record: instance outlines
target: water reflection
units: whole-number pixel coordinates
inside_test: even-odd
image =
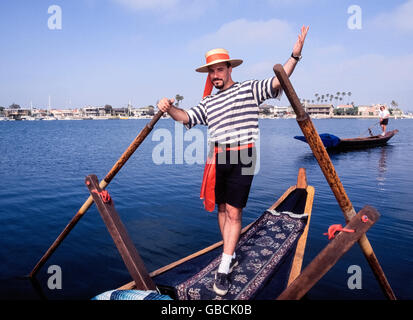
[[[393,146],[383,146],[380,151],[380,157],[378,163],[378,173],[377,178],[379,189],[380,190],[385,190],[384,187],[386,179],[387,165],[387,160],[388,150]]]
[[[340,167],[340,162],[344,161],[353,163],[350,171],[361,170],[365,173],[370,172],[371,178],[376,177],[377,185],[378,190],[383,191],[385,190],[387,176],[388,154],[393,147],[392,144],[376,148],[371,148],[337,152],[332,152],[328,151],[329,156],[334,166]],[[302,166],[308,168],[318,166],[317,161],[313,153],[309,152],[303,154],[296,159],[297,166]],[[344,172],[351,173],[346,171],[347,168],[341,168]]]

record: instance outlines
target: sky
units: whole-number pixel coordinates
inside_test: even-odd
[[[52,108],[69,108],[110,104],[115,107],[125,107],[130,100],[134,107],[153,105],[162,97],[174,97],[177,93],[185,97],[180,107],[191,108],[201,100],[206,76],[194,70],[205,63],[205,51],[222,47],[229,51],[231,58],[245,60],[242,65],[233,69],[233,80],[238,81],[269,78],[274,75],[272,68],[277,63],[284,64],[289,57],[302,25],[310,27],[302,53],[303,57],[290,78],[300,99],[314,99],[316,94],[351,92],[351,97],[344,97],[343,103],[352,101],[357,105],[397,102],[403,111],[413,111],[412,95],[413,55],[413,0],[334,0],[83,0],[1,0],[0,5],[0,106],[7,107],[13,103],[19,104],[22,108],[47,106],[50,95]],[[269,100],[268,104],[289,106],[285,94],[281,100]],[[57,5],[61,14],[54,9]]]

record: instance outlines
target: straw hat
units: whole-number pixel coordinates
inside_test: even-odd
[[[220,48],[216,49],[214,49],[209,51],[205,54],[206,62],[206,64],[196,69],[197,72],[206,73],[208,72],[208,67],[215,64],[223,62],[229,62],[233,68],[234,68],[242,64],[243,60],[237,59],[230,59],[228,51],[224,49]]]

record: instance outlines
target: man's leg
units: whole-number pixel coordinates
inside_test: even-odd
[[[223,236],[224,242],[223,251],[224,253],[232,256],[235,251],[236,246],[238,242],[241,231],[242,223],[242,209],[234,207],[226,203],[226,209],[225,222],[223,226]]]
[[[228,291],[229,287],[228,274],[231,268],[231,263],[235,254],[235,249],[238,242],[241,231],[242,209],[234,207],[228,204],[220,204],[218,207],[218,222],[223,239],[223,252],[220,264],[217,271],[213,288],[216,293],[220,295],[225,295]]]
[[[217,272],[224,273],[230,273],[232,259],[235,258],[235,249],[238,242],[241,231],[242,223],[242,209],[234,207],[228,204],[220,204],[218,207],[218,222],[222,236],[223,240],[223,254],[220,265]]]
[[[226,204],[224,203],[218,205],[218,223],[221,234],[223,239],[224,239],[224,226],[226,218]]]
[[[241,231],[242,223],[242,209],[234,207],[228,204],[220,204],[218,207],[218,223],[224,243],[223,248],[223,252],[226,254],[231,255],[235,252],[235,248],[238,242]]]

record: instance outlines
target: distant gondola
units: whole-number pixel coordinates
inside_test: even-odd
[[[383,146],[398,132],[397,128],[396,130],[388,131],[384,136],[380,135],[376,135],[367,137],[362,137],[341,139],[338,137],[328,133],[320,134],[320,137],[324,144],[327,150],[336,151],[349,150],[369,148]],[[295,136],[294,138],[303,142],[307,142],[304,136]]]

